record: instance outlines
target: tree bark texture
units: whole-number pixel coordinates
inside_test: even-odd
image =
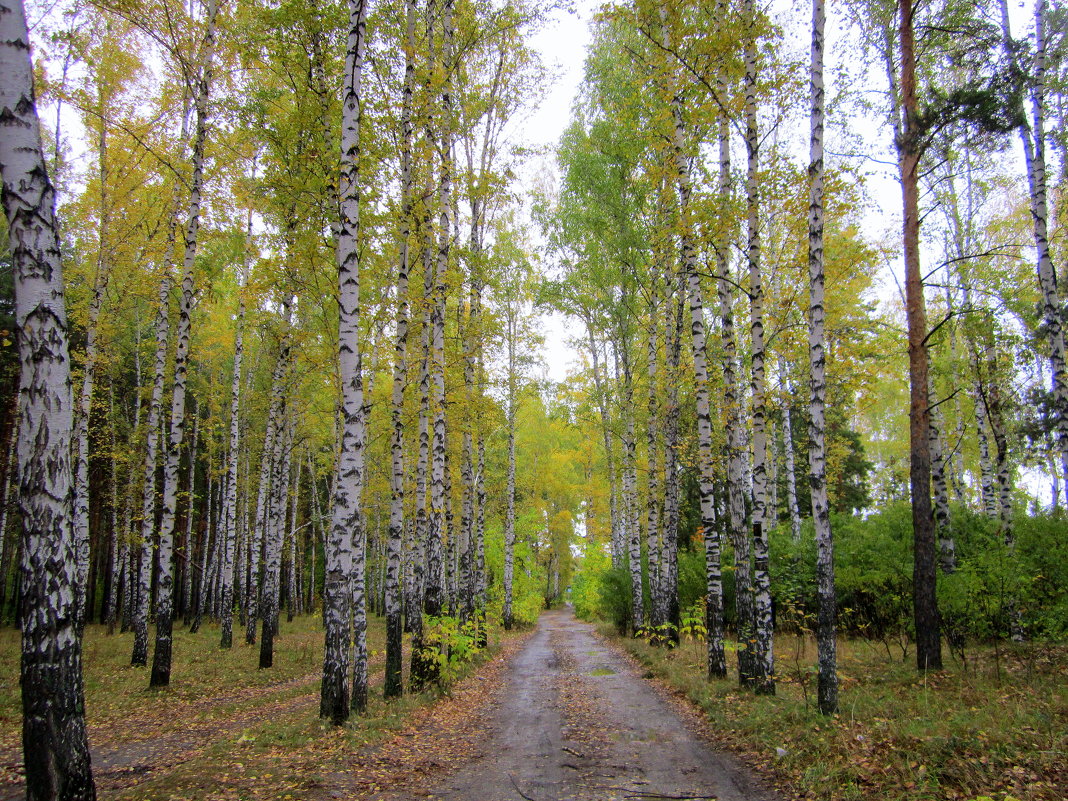
[[[184,238],[184,254],[174,366],[170,434],[164,467],[163,506],[159,532],[156,608],[156,633],[150,687],[167,686],[170,680],[174,602],[173,538],[176,513],[180,455],[185,436],[185,405],[192,308],[194,300],[194,269],[200,218],[200,210],[208,119],[208,102],[211,85],[218,1],[209,0],[205,32],[202,47],[195,104],[197,122],[192,157],[192,174],[187,223]]]
[[[361,85],[366,33],[367,0],[348,0],[349,24],[345,62],[341,141],[341,172],[339,184],[340,220],[336,244],[339,287],[339,353],[342,408],[341,447],[336,470],[332,517],[326,552],[326,584],[324,591],[325,646],[319,715],[338,725],[349,717],[350,699],[347,679],[352,633],[350,618],[353,605],[352,588],[354,573],[362,574],[364,554],[355,552],[354,535],[359,524],[359,510],[364,454],[358,450],[364,439],[365,416],[359,336],[360,301],[359,228],[359,133],[361,118]]]
[[[832,715],[838,712],[838,692],[836,636],[837,607],[834,580],[833,540],[826,477],[825,411],[826,389],[824,230],[824,128],[825,106],[824,77],[825,0],[813,0],[812,38],[810,56],[810,134],[808,246],[809,283],[808,348],[810,374],[809,421],[809,479],[813,520],[817,550],[817,707],[823,715]],[[796,497],[793,492],[793,465],[791,457],[788,461],[788,480],[791,492],[791,515],[796,513]],[[787,453],[793,450],[787,432]]]
[[[92,801],[95,796],[84,717],[80,639],[75,596],[77,550],[73,529],[71,449],[72,421],[72,392],[63,278],[54,191],[44,160],[33,86],[29,39],[22,2],[4,0],[0,7],[0,144],[0,173],[14,277],[16,334],[20,362],[18,452],[19,503],[22,520],[20,579],[22,646],[20,669],[23,716],[22,734],[28,801]]]
[[[920,260],[918,175],[921,150],[918,103],[916,88],[916,68],[912,0],[899,0],[899,31],[901,54],[901,99],[904,116],[904,128],[897,142],[903,201],[903,232],[910,388],[910,482],[914,539],[914,571],[913,582],[914,620],[917,648],[917,665],[919,670],[938,670],[942,668],[940,623],[936,591],[936,568],[934,526],[932,511],[929,438],[927,326]]]

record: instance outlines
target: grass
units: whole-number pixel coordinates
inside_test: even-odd
[[[815,645],[808,637],[781,635],[776,639],[777,696],[757,696],[738,688],[736,680],[706,681],[703,643],[690,641],[672,652],[640,640],[624,639],[623,644],[653,674],[700,706],[717,736],[783,785],[795,798],[836,800],[923,801],[990,798],[999,801],[1064,801],[1068,790],[1068,646],[1037,643],[998,649],[974,647],[965,663],[951,660],[944,671],[919,674],[909,661],[889,657],[882,644],[863,640],[839,641],[840,714],[829,720],[815,710]]]
[[[312,614],[281,625],[281,635],[275,639],[274,668],[258,670],[259,645],[247,646],[235,620],[234,647],[225,651],[218,648],[219,627],[206,624],[193,636],[184,628],[175,630],[172,685],[163,689],[148,689],[148,669],[129,667],[132,634],[108,635],[102,626],[88,626],[84,638],[84,677],[90,742],[95,751],[94,772],[104,797],[119,799],[212,799],[302,798],[324,783],[342,759],[403,726],[413,712],[441,696],[437,689],[385,702],[381,695],[384,654],[384,621],[371,616],[368,631],[371,691],[368,712],[339,729],[320,722],[317,714],[323,643],[321,617]],[[18,681],[19,631],[4,628],[0,633],[0,754],[9,765],[21,749],[21,701]],[[8,767],[0,769],[0,793],[20,779]],[[461,667],[456,678],[477,668],[488,656],[481,651],[473,661]],[[499,634],[494,630],[489,655],[500,646]],[[144,764],[154,766],[145,774]]]

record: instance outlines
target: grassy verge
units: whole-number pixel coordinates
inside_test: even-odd
[[[228,651],[218,649],[218,627],[205,626],[195,635],[176,630],[172,687],[149,691],[147,669],[129,667],[131,635],[107,636],[102,627],[89,626],[85,638],[86,712],[91,744],[101,757],[94,759],[94,772],[105,797],[119,799],[280,799],[316,797],[316,789],[330,784],[330,773],[345,758],[403,726],[414,712],[441,696],[437,689],[385,702],[381,696],[384,638],[384,621],[372,617],[368,633],[372,691],[368,713],[339,728],[321,724],[317,716],[323,640],[320,617],[307,616],[282,625],[272,670],[258,670],[258,646],[247,646],[235,630],[235,647]],[[19,632],[5,629],[0,632],[0,748],[9,759],[20,752],[21,706],[18,683]],[[455,682],[478,668],[514,635],[493,632],[490,647],[454,670]],[[0,771],[0,790],[22,780],[7,766]]]
[[[1068,646],[1047,644],[973,649],[965,663],[951,662],[943,672],[920,675],[909,660],[889,657],[882,644],[859,640],[840,641],[841,714],[829,720],[815,712],[815,646],[809,639],[785,635],[776,638],[778,685],[775,697],[759,697],[738,688],[736,680],[706,681],[703,643],[690,642],[671,652],[639,640],[619,640],[629,652],[671,688],[684,694],[704,711],[715,737],[745,756],[796,798],[829,800],[932,801],[947,799],[985,799],[1031,801],[1064,801],[1068,791]]]

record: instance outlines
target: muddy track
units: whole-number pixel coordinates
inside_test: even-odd
[[[675,704],[641,676],[626,655],[597,637],[592,627],[577,620],[569,609],[544,613],[535,632],[504,668],[496,692],[483,694],[477,729],[466,760],[423,775],[423,779],[401,789],[368,795],[334,796],[409,801],[428,797],[458,801],[611,801],[615,799],[718,799],[722,801],[774,801],[779,797],[762,787],[753,775],[731,756],[714,750],[693,716],[681,715]]]

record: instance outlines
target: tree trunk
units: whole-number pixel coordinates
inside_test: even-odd
[[[445,323],[447,278],[452,230],[452,134],[451,117],[452,113],[451,80],[445,77],[441,90],[440,133],[438,140],[440,170],[438,194],[439,209],[438,244],[431,317],[431,408],[433,416],[433,436],[430,455],[431,463],[430,502],[427,548],[427,563],[424,608],[429,615],[436,616],[442,613],[443,542],[448,532],[446,516],[446,463],[447,453],[445,408]],[[453,0],[444,0],[442,6],[442,69],[447,77],[452,68]]]
[[[756,37],[754,33],[745,39],[745,105],[747,164],[747,258],[750,277],[751,361],[753,482],[752,537],[753,571],[753,604],[752,633],[747,644],[747,651],[751,649],[750,675],[753,688],[758,694],[775,694],[774,673],[773,632],[766,519],[767,515],[767,455],[764,328],[763,323],[763,290],[760,260],[758,175],[760,138],[757,123],[756,93],[757,69]],[[754,31],[757,22],[754,0],[744,0],[744,12]]]
[[[655,273],[650,276],[650,296],[649,323],[647,337],[647,366],[648,386],[646,431],[647,449],[647,487],[646,510],[647,572],[650,596],[650,626],[655,629],[664,623],[661,596],[660,578],[661,570],[661,525],[659,481],[659,421],[657,376],[659,372],[657,330],[659,326],[658,311],[658,279]]]
[[[77,568],[75,590],[75,609],[77,626],[83,627],[87,616],[87,584],[90,554],[89,493],[89,432],[93,391],[98,360],[98,321],[104,293],[110,273],[110,255],[106,238],[110,232],[110,207],[107,195],[107,125],[101,124],[99,141],[100,187],[100,210],[98,254],[94,284],[89,301],[82,383],[75,420],[75,465],[73,511],[73,524],[77,555]]]
[[[679,210],[681,221],[681,268],[687,282],[694,368],[700,479],[700,497],[701,521],[705,544],[707,598],[706,603],[707,665],[709,678],[726,677],[726,665],[723,638],[723,599],[719,536],[715,525],[712,426],[706,348],[703,293],[697,268],[697,255],[693,241],[691,204],[692,182],[686,144],[681,95],[677,89],[672,95],[671,106],[674,129],[672,156],[680,201]],[[728,158],[727,173],[729,173],[729,157],[725,138],[721,143],[721,183],[730,179],[723,171],[722,159]],[[660,10],[665,48],[670,48],[665,9]]]
[[[22,3],[8,4],[0,17],[0,118],[6,120],[0,142],[0,174],[14,278],[15,318],[20,364],[20,409],[18,447],[22,548],[20,574],[22,645],[20,676],[23,712],[23,744],[28,801],[92,801],[95,797],[84,719],[80,638],[75,609],[76,553],[71,504],[71,446],[72,396],[64,290],[54,191],[45,165],[33,89],[29,38]]]
[[[408,371],[407,348],[409,321],[409,243],[413,210],[412,203],[412,109],[415,73],[416,0],[406,0],[405,63],[401,118],[402,137],[401,148],[401,206],[400,255],[397,274],[395,350],[392,388],[391,501],[385,575],[384,600],[386,623],[386,658],[384,694],[387,698],[399,696],[403,693],[402,664],[402,638],[400,584],[401,551],[405,525],[404,420],[404,392]]]
[[[623,443],[623,476],[624,518],[631,591],[631,605],[632,629],[635,635],[641,633],[645,626],[642,579],[641,550],[641,532],[639,524],[638,495],[636,469],[636,446],[635,417],[633,405],[633,380],[629,346],[625,333],[620,336],[618,347],[623,374],[622,413],[624,422]]]
[[[196,473],[197,451],[199,445],[200,421],[197,405],[194,401],[192,414],[194,421],[193,436],[188,455],[188,485],[187,512],[184,541],[182,548],[182,593],[176,609],[183,617],[187,626],[189,623],[189,611],[192,592],[192,581],[194,558],[193,536],[194,530],[196,488]],[[206,523],[211,520],[210,510],[211,496],[211,479],[209,474],[207,499],[209,511]],[[203,585],[203,572],[200,580]]]
[[[1044,18],[1046,1],[1038,0],[1035,4],[1035,54],[1032,70],[1023,71],[1034,79],[1029,83],[1032,103],[1030,125],[1026,122],[1019,127],[1024,151],[1029,191],[1033,234],[1037,257],[1037,273],[1041,299],[1040,306],[1043,325],[1050,347],[1051,387],[1056,424],[1057,438],[1063,476],[1068,482],[1068,376],[1066,372],[1065,340],[1060,296],[1048,238],[1047,170],[1045,155],[1045,86],[1046,60]],[[1002,27],[1007,57],[1016,62],[1010,31],[1007,0],[1000,0]]]
[[[810,374],[809,427],[809,478],[813,519],[817,550],[817,707],[822,714],[830,716],[838,712],[838,693],[836,635],[837,612],[834,579],[833,543],[826,478],[825,411],[826,404],[824,226],[824,128],[825,106],[824,77],[825,9],[824,0],[813,0],[813,16],[810,61],[810,132],[808,256],[809,268],[809,336],[808,349]],[[788,481],[793,496],[793,463],[788,458]],[[796,513],[796,495],[791,498],[791,515]],[[787,453],[792,451],[791,435],[787,434]]]
[[[291,487],[289,534],[287,544],[288,554],[285,585],[286,593],[287,622],[292,622],[295,614],[300,614],[301,598],[298,587],[298,556],[297,541],[299,504],[300,498],[299,492],[302,475],[302,463],[297,459],[292,471],[293,477]],[[291,459],[294,446],[292,434],[286,456],[287,464]]]
[[[240,424],[241,377],[244,348],[244,323],[245,311],[244,286],[247,280],[248,262],[251,256],[251,231],[252,215],[250,210],[247,220],[245,243],[241,273],[238,278],[239,296],[235,336],[233,372],[231,382],[229,444],[227,458],[227,470],[224,482],[225,492],[221,554],[220,593],[220,647],[226,649],[232,648],[235,563],[237,544],[237,505],[238,459],[241,447]]]
[[[918,176],[921,150],[916,87],[912,0],[900,0],[901,100],[904,116],[903,131],[897,142],[903,201],[903,231],[910,387],[910,482],[914,539],[914,618],[917,648],[917,665],[919,670],[940,670],[942,666],[940,624],[936,591],[936,561],[932,510],[929,442],[927,327],[920,262]]]
[[[669,636],[676,645],[679,641],[681,620],[678,593],[678,531],[680,515],[679,484],[680,477],[678,453],[679,445],[679,388],[682,378],[680,370],[684,310],[686,299],[686,275],[681,271],[670,267],[674,259],[669,259],[665,282],[668,288],[665,305],[665,328],[667,407],[664,416],[664,518],[660,584],[662,596],[664,622],[669,623]]]
[[[503,600],[502,622],[505,630],[511,630],[514,624],[513,595],[515,541],[516,473],[516,429],[517,377],[516,342],[519,324],[519,302],[515,299],[508,299],[504,318],[507,355],[507,384],[506,417],[508,444],[508,454],[505,527],[504,532]]]
[[[793,392],[785,363],[780,361],[780,370],[786,398],[783,409],[783,438],[785,477],[788,509],[792,539],[795,543],[801,541],[801,518],[796,489],[796,467],[793,442],[793,428],[791,408],[793,399]],[[821,112],[820,133],[822,138],[822,110]],[[822,257],[819,265],[822,272]],[[822,164],[822,155],[819,162]],[[822,235],[819,242],[822,243]]]
[[[280,417],[270,457],[270,495],[269,508],[264,527],[264,544],[263,577],[260,595],[260,609],[261,625],[259,667],[263,669],[273,667],[273,640],[278,631],[279,601],[282,551],[286,517],[289,477],[287,453],[291,429],[288,404],[285,395],[286,374],[288,370],[288,335],[283,345],[284,353],[279,355],[279,364],[283,365],[280,376],[276,371],[278,398],[272,401],[272,411]]]
[[[217,0],[209,0],[195,105],[197,120],[192,160],[193,170],[190,194],[188,220],[185,232],[183,269],[175,354],[170,435],[164,468],[163,507],[159,533],[156,609],[156,634],[150,687],[167,686],[170,680],[174,595],[173,554],[173,539],[176,511],[180,453],[184,441],[185,423],[185,403],[192,308],[194,300],[194,268],[196,256],[208,115],[208,101],[212,77],[212,66],[218,5]]]
[[[339,288],[339,352],[342,410],[341,448],[336,473],[331,530],[328,538],[326,586],[324,590],[325,646],[319,715],[340,726],[349,716],[350,699],[347,684],[348,654],[352,639],[351,610],[362,600],[354,597],[353,585],[363,581],[364,553],[356,549],[360,538],[353,535],[359,525],[364,455],[361,449],[366,428],[359,340],[360,303],[359,224],[359,134],[361,119],[361,85],[366,33],[365,26],[366,0],[349,0],[349,26],[345,64],[346,83],[344,88],[341,142],[341,172],[339,184],[340,221],[337,239],[337,253]]]

